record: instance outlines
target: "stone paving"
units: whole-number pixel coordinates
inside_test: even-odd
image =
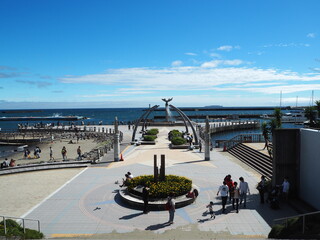
[[[276,211],[271,209],[268,204],[260,205],[259,197],[255,188],[260,176],[252,170],[244,166],[231,156],[220,149],[214,149],[211,153],[211,161],[204,161],[204,153],[197,150],[192,151],[180,149],[170,150],[168,146],[167,134],[171,127],[161,127],[156,145],[142,145],[138,146],[128,145],[123,151],[124,161],[87,168],[40,204],[24,217],[34,219],[39,219],[41,223],[41,231],[48,237],[88,237],[97,234],[105,234],[100,238],[111,239],[152,239],[183,239],[202,238],[206,239],[217,238],[266,238],[271,228],[274,219],[286,216],[296,215],[295,211],[285,204],[281,204],[281,209]],[[194,204],[176,210],[174,224],[170,225],[166,224],[169,217],[167,211],[153,211],[143,215],[141,210],[132,209],[121,202],[118,194],[119,186],[116,181],[120,182],[125,173],[129,171],[135,176],[153,173],[153,157],[155,153],[159,160],[162,153],[166,155],[166,173],[185,176],[193,180],[193,183],[199,187],[200,193]],[[251,194],[248,198],[247,209],[240,208],[239,214],[235,212],[229,203],[226,214],[221,213],[221,199],[215,195],[226,174],[231,174],[235,182],[241,175],[249,183]],[[210,201],[214,201],[214,209],[216,217],[213,221],[207,213],[206,206]],[[130,136],[129,132],[122,126],[125,135]]]

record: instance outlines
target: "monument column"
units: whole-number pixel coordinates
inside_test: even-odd
[[[205,125],[205,160],[210,160],[210,140],[211,142],[210,135],[210,131],[209,118],[207,115]]]
[[[118,121],[117,117],[115,117],[114,128],[115,128],[114,135],[114,160],[115,162],[119,161],[120,149],[119,133],[118,126]]]

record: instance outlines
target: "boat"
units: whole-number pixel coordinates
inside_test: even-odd
[[[283,115],[281,119],[282,123],[291,123],[302,124],[306,121],[308,120],[303,109],[299,109],[295,110],[292,110],[288,113],[286,113]]]
[[[266,114],[262,114],[261,116],[260,114],[260,118],[265,119],[271,119],[271,117]]]

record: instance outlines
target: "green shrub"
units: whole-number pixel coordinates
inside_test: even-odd
[[[186,139],[185,139],[181,137],[173,137],[171,141],[172,144],[175,145],[182,145],[186,143]]]
[[[44,234],[38,231],[26,228],[25,229],[25,234],[23,231],[23,227],[22,227],[15,221],[7,218],[6,223],[7,234],[5,234],[4,229],[4,221],[0,222],[0,236],[13,237],[15,237],[19,239],[40,239],[44,238]]]
[[[158,137],[156,135],[144,135],[144,141],[153,141]]]
[[[31,229],[26,229],[26,231],[25,236],[24,234],[25,239],[40,239],[44,238],[44,234],[38,231]]]
[[[175,130],[170,131],[169,135],[171,135],[173,137],[182,137],[182,133],[178,130],[174,129]]]
[[[146,135],[157,135],[159,132],[159,130],[155,128],[151,129],[146,132]]]
[[[165,181],[161,181],[155,182],[154,180],[154,176],[152,175],[142,175],[144,176],[139,176],[134,178],[130,181],[127,183],[129,193],[130,192],[134,192],[134,188],[139,185],[144,185],[150,188],[149,192],[150,198],[166,198],[171,192],[175,196],[180,196],[186,194],[191,190],[192,186],[192,181],[189,179],[184,177],[173,175],[166,175]]]

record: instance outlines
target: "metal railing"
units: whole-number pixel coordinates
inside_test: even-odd
[[[255,143],[264,142],[264,138],[262,134],[242,134],[238,135],[229,140],[225,141],[221,143],[222,145],[225,150],[228,150],[236,146],[241,143]]]
[[[300,218],[302,217],[302,231],[303,235],[305,233],[306,219],[305,220],[306,216],[314,215],[319,214],[320,214],[320,211],[315,211],[317,212],[314,212],[303,214],[287,217],[283,218],[275,219],[273,220],[274,222],[279,221],[285,221],[285,227],[288,227],[288,221],[289,219]]]
[[[23,232],[26,233],[26,221],[37,222],[37,229],[40,233],[40,222],[39,220],[23,218],[13,217],[4,216],[0,216],[3,220],[4,228],[4,232],[6,236],[7,232],[7,226],[6,221],[10,219],[16,219],[22,222]]]

